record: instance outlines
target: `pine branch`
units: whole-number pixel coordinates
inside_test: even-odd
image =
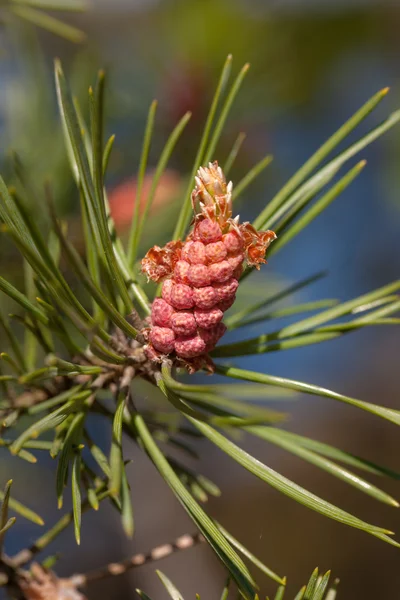
[[[161,295],[151,303],[135,267],[156,188],[176,145],[182,143],[189,114],[180,119],[159,155],[144,213],[140,213],[140,201],[155,121],[156,102],[151,105],[145,130],[138,175],[139,190],[127,249],[117,235],[103,184],[115,138],[104,139],[104,72],[88,91],[89,125],[71,91],[59,61],[54,65],[61,125],[72,176],[79,198],[85,243],[83,253],[76,249],[57,213],[57,200],[46,185],[43,206],[47,207],[45,228],[32,219],[38,200],[31,191],[30,178],[21,160],[14,154],[13,165],[18,182],[17,191],[0,179],[0,217],[4,230],[21,254],[25,277],[23,290],[0,276],[0,289],[16,307],[11,320],[0,314],[0,326],[5,334],[0,377],[3,396],[0,401],[1,449],[33,464],[37,453],[48,452],[57,464],[55,493],[61,507],[67,484],[71,483],[72,509],[32,544],[12,557],[0,553],[0,583],[17,590],[21,598],[43,591],[45,583],[56,593],[68,588],[76,600],[83,597],[78,588],[87,583],[156,560],[205,539],[229,573],[230,582],[246,600],[255,600],[257,587],[245,561],[249,561],[279,585],[274,600],[283,599],[287,581],[264,564],[202,508],[209,495],[220,496],[219,486],[185,462],[202,454],[190,443],[194,439],[207,440],[258,478],[311,509],[398,547],[390,530],[368,523],[315,495],[255,459],[225,435],[241,432],[275,445],[378,500],[396,508],[399,502],[350,468],[399,479],[399,475],[375,463],[281,428],[288,414],[262,406],[259,401],[288,401],[301,392],[335,400],[400,425],[400,411],[373,404],[312,384],[213,362],[213,358],[242,357],[258,353],[276,352],[332,340],[372,326],[392,327],[400,323],[399,281],[344,302],[332,298],[293,302],[295,292],[307,289],[325,273],[313,275],[235,311],[236,289],[247,285],[246,276],[303,231],[363,170],[365,160],[353,166],[335,183],[334,178],[352,157],[400,121],[398,111],[332,159],[328,158],[381,101],[388,90],[379,91],[320,148],[263,209],[252,225],[234,215],[233,198],[247,194],[270,161],[270,155],[260,159],[234,187],[213,159],[230,110],[249,68],[245,64],[227,90],[232,57],[228,57],[222,70],[177,218],[174,238],[162,248],[155,242],[141,262],[142,271],[162,287]],[[23,568],[72,524],[79,544],[82,516],[107,497],[120,515],[125,535],[132,537],[135,525],[124,447],[125,437],[135,442],[135,452],[144,451],[198,529],[198,533],[89,573],[62,579],[42,565],[33,566],[30,573]],[[13,13],[71,37],[78,35],[41,11],[51,4],[29,0],[9,0]],[[11,511],[40,525],[41,517],[10,495],[10,483],[1,496],[0,549],[15,523]],[[315,571],[296,599],[332,600],[336,593],[335,584],[328,590],[330,574]],[[219,342],[227,330],[264,322],[273,323],[270,331],[225,345]],[[112,436],[108,448],[90,432],[88,421],[92,414],[102,415]],[[240,133],[226,159],[226,171],[232,171],[244,138]],[[191,374],[206,371],[213,376],[207,384],[180,378],[183,367]],[[160,571],[160,581],[172,598],[182,598],[174,584]],[[155,408],[135,401],[144,388],[143,397],[155,399]],[[274,323],[283,316],[292,319],[287,326]],[[75,274],[74,287],[70,282],[68,268]],[[18,334],[21,325],[25,334],[23,345]],[[179,460],[170,454],[171,448],[179,452]],[[221,598],[230,592],[227,582]]]

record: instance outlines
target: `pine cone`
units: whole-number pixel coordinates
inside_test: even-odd
[[[208,356],[227,329],[222,322],[225,311],[231,307],[234,301],[244,263],[257,268],[263,263],[267,248],[276,237],[273,231],[258,232],[249,222],[239,224],[239,218],[232,219],[232,183],[227,184],[221,169],[215,161],[206,168],[200,168],[196,178],[196,186],[192,194],[192,203],[195,214],[193,230],[184,242],[177,241],[169,242],[164,248],[152,247],[142,261],[142,271],[153,281],[163,281],[162,296],[153,301],[150,331],[145,332],[149,343],[145,350],[151,360],[162,360],[167,356],[186,365],[191,372],[201,368],[212,370],[212,361]]]

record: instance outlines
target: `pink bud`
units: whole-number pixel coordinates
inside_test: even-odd
[[[151,316],[152,324],[157,326],[164,327],[170,327],[170,319],[174,312],[174,310],[171,305],[167,303],[164,299],[160,298],[156,298],[152,305],[152,309]]]
[[[234,231],[231,231],[223,236],[223,242],[228,252],[234,254],[238,252],[243,249],[243,242],[238,233]]]
[[[182,253],[182,258],[191,263],[192,264],[204,264],[206,261],[206,253],[204,244],[200,241],[189,241],[184,245]]]
[[[194,305],[193,292],[192,288],[187,285],[183,284],[175,284],[172,289],[171,294],[171,303],[173,307],[179,310],[192,308]]]
[[[191,265],[189,269],[187,274],[188,282],[195,287],[199,288],[200,287],[204,287],[210,285],[211,281],[210,274],[207,266],[203,264],[194,264],[196,265]]]
[[[172,329],[177,336],[190,336],[195,333],[197,328],[197,324],[194,316],[192,312],[186,311],[175,312],[170,321]]]
[[[193,288],[193,296],[196,307],[203,309],[207,309],[213,307],[218,301],[218,296],[213,286],[209,286],[201,288]]]
[[[169,304],[171,304],[171,297],[172,289],[174,286],[174,282],[170,279],[168,279],[163,282],[162,289],[162,298]]]
[[[163,327],[153,327],[150,333],[150,341],[154,348],[163,354],[167,354],[171,353],[174,349],[175,336],[173,331],[171,329]]]
[[[232,277],[233,273],[233,269],[227,260],[217,263],[215,263],[209,266],[209,270],[210,276],[213,281],[217,283],[222,283],[226,281]]]
[[[235,294],[239,284],[237,280],[231,277],[227,282],[221,283],[217,283],[213,285],[215,291],[219,302],[225,301],[231,299]]]
[[[178,356],[185,358],[192,358],[200,355],[204,353],[206,345],[203,339],[199,335],[195,335],[190,337],[184,338],[179,338],[175,340],[175,350]]]
[[[221,229],[217,222],[213,221],[209,219],[203,219],[195,228],[195,233],[196,237],[206,244],[218,241],[222,238],[222,234]]]
[[[205,249],[207,260],[211,263],[216,263],[222,261],[226,258],[227,254],[227,250],[222,240],[217,242],[211,243],[206,246]]]
[[[221,321],[223,317],[223,312],[219,308],[215,307],[213,308],[204,310],[200,309],[194,309],[194,315],[198,326],[204,329],[211,329]]]
[[[190,267],[190,264],[184,260],[179,260],[176,264],[174,270],[174,278],[177,283],[187,283],[187,274]]]

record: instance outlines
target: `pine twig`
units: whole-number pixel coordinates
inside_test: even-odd
[[[82,587],[92,582],[111,576],[121,575],[131,569],[156,561],[160,560],[180,551],[191,548],[205,541],[205,539],[199,532],[193,535],[187,534],[181,536],[171,543],[167,543],[156,547],[147,553],[138,553],[122,561],[115,563],[110,563],[103,567],[89,572],[85,574],[74,575],[74,581],[79,581],[79,587]]]

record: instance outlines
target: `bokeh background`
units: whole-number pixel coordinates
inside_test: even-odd
[[[51,177],[60,211],[69,222],[70,237],[81,244],[77,197],[68,169],[56,110],[52,71],[53,57],[60,56],[82,105],[99,66],[107,69],[107,134],[117,133],[107,183],[116,222],[123,236],[129,222],[145,116],[153,97],[160,101],[150,163],[154,165],[169,132],[187,109],[193,112],[192,120],[172,157],[159,189],[143,248],[166,241],[172,230],[182,188],[185,184],[219,72],[227,54],[232,52],[236,71],[248,60],[252,66],[233,110],[215,157],[223,163],[239,130],[248,133],[232,174],[234,184],[252,164],[271,151],[275,160],[246,193],[239,208],[242,219],[251,220],[310,154],[377,90],[390,85],[392,91],[354,137],[379,122],[400,105],[400,2],[379,0],[124,0],[92,0],[88,13],[64,18],[87,33],[86,41],[75,45],[21,22],[4,19],[0,32],[0,159],[3,173],[10,173],[10,149],[17,151],[30,171],[32,188],[41,191],[44,179]],[[321,517],[274,491],[203,442],[199,468],[220,484],[223,497],[210,500],[208,510],[276,572],[289,576],[289,593],[299,589],[316,565],[341,578],[340,600],[394,599],[400,597],[399,551],[365,534]],[[348,299],[398,278],[400,263],[400,128],[394,129],[362,153],[369,166],[342,196],[250,282],[249,292],[261,294],[324,269],[328,275],[295,297],[298,302],[329,297]],[[311,382],[372,402],[399,407],[399,335],[394,327],[362,331],[329,343],[242,360],[244,367]],[[87,570],[174,539],[194,527],[143,455],[128,446],[136,528],[132,542],[123,538],[117,514],[106,506],[84,518],[82,546],[76,548],[72,530],[67,530],[50,550],[63,554],[57,570],[61,574]],[[399,470],[399,435],[393,425],[330,400],[300,396],[279,406],[291,410],[290,428]],[[381,505],[309,465],[261,442],[241,442],[263,461],[305,487],[358,516],[400,532],[400,514],[395,509]],[[186,597],[218,598],[225,575],[208,547],[199,546],[158,563]],[[45,516],[49,525],[58,518],[53,489],[54,465],[43,459],[34,467],[0,453],[0,481],[14,477],[14,495]],[[135,598],[134,588],[140,587],[157,600],[166,596],[151,564],[119,579],[105,581],[87,590],[90,600]],[[18,257],[7,239],[0,238],[0,265],[2,273],[16,281],[23,278]],[[20,519],[7,549],[11,554],[37,537],[39,529]],[[384,489],[400,498],[400,482],[386,481]],[[109,432],[100,421],[92,422],[108,443]],[[273,592],[274,584],[260,576],[264,594]],[[249,336],[262,328],[245,331]]]

